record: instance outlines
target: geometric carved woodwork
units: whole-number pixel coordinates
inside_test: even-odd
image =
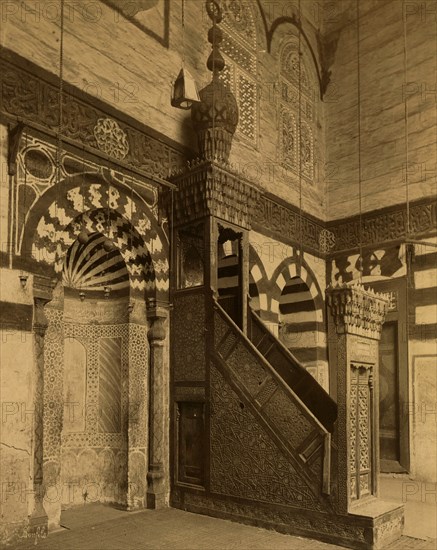
[[[346,333],[358,335],[379,340],[383,323],[388,310],[389,300],[386,296],[376,293],[372,289],[367,290],[359,284],[351,285],[345,283],[334,286],[330,285],[326,291],[327,300],[335,325],[338,334]]]
[[[314,510],[330,510],[330,503],[322,493],[322,469],[312,465],[324,459],[325,450],[322,444],[326,431],[290,390],[287,385],[258,353],[253,345],[233,326],[223,310],[215,302],[213,319],[214,335],[214,350],[211,357],[215,367],[210,367],[212,417],[211,422],[211,487],[213,491],[250,499],[298,506]],[[265,422],[269,427],[267,434],[262,429]],[[228,386],[224,377],[233,383]],[[276,464],[274,472],[271,468],[272,464]],[[258,464],[255,470],[251,464]]]
[[[339,284],[326,288],[326,294],[329,314],[329,350],[331,374],[331,388],[337,399],[338,409],[337,432],[338,462],[337,464],[339,511],[345,513],[371,495],[378,497],[379,453],[379,401],[373,397],[379,395],[378,384],[378,349],[382,326],[389,304],[388,298],[371,290],[366,290],[360,285]]]
[[[173,175],[169,180],[179,188],[174,203],[174,225],[185,223],[208,216],[212,216],[229,222],[241,227],[249,229],[260,195],[259,191],[256,187],[226,164],[222,162],[197,159],[189,163],[188,170]]]
[[[350,375],[350,486],[350,496],[354,501],[373,493],[373,486],[371,473],[372,465],[372,427],[373,413],[372,409],[373,393],[373,366],[352,363]]]
[[[202,486],[204,479],[204,461],[205,457],[204,448],[204,403],[198,402],[178,402],[176,411],[177,431],[178,444],[177,449],[178,458],[177,463],[177,475],[176,477],[179,482]]]
[[[321,507],[317,497],[299,473],[270,439],[253,416],[239,400],[236,394],[231,390],[218,370],[211,368],[213,414],[212,418],[211,433],[212,446],[211,453],[211,488],[213,492],[247,498],[254,500],[283,504],[319,511]]]
[[[203,289],[197,290],[193,289],[186,293],[175,293],[173,300],[174,306],[174,311],[172,320],[174,329],[173,336],[174,355],[173,358],[173,379],[177,382],[192,382],[196,381],[200,382],[205,380],[205,343],[204,339],[205,333],[206,320],[204,304],[205,299]]]

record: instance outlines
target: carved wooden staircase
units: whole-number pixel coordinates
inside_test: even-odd
[[[355,509],[347,511],[341,509],[339,494],[347,488],[339,486],[338,479],[339,466],[336,434],[337,404],[299,362],[267,328],[257,314],[248,307],[246,336],[215,299],[211,297],[212,312],[208,327],[212,333],[210,337],[211,385],[214,386],[214,367],[240,401],[240,407],[248,409],[258,425],[267,433],[272,447],[286,459],[294,472],[293,489],[284,492],[285,498],[278,501],[289,509],[286,524],[292,527],[292,531],[354,548],[379,548],[398,536],[403,522],[402,507],[383,502],[373,496],[363,502],[357,503]],[[211,399],[211,429],[214,433],[216,405],[212,386]],[[223,492],[232,493],[232,484],[221,486]],[[275,503],[274,495],[270,495],[269,501]],[[222,411],[222,423],[226,412]],[[232,472],[224,472],[231,477]]]
[[[347,407],[337,404],[299,362],[270,332],[254,311],[247,311],[247,333],[243,332],[216,300],[213,291],[200,287],[178,292],[174,297],[173,338],[175,422],[175,460],[179,462],[177,446],[182,437],[178,417],[180,403],[196,401],[204,404],[204,436],[199,437],[199,455],[204,455],[204,477],[194,484],[177,477],[177,463],[171,498],[172,505],[190,511],[236,520],[354,548],[381,548],[400,536],[403,519],[402,506],[379,501],[376,491],[354,502],[349,481],[363,473],[351,463],[350,430],[347,425],[352,425]],[[349,392],[342,389],[345,401]],[[362,456],[357,450],[353,457]]]
[[[295,468],[313,491],[313,498],[322,502],[324,506],[331,508],[331,504],[325,496],[330,494],[331,433],[310,409],[301,397],[298,392],[310,402],[309,393],[303,386],[307,372],[294,358],[289,359],[263,326],[257,324],[255,318],[252,334],[259,346],[248,339],[216,301],[214,301],[214,344],[212,358],[245,405],[250,407],[253,413],[277,443],[284,450]],[[311,387],[318,386],[317,391],[320,401],[317,412],[322,419],[323,402],[328,412],[325,422],[333,429],[337,407],[333,401],[309,374]],[[286,360],[293,365],[286,372]],[[282,361],[272,361],[277,355]]]
[[[327,430],[332,434],[337,416],[337,406],[335,402],[323,388],[301,364],[296,358],[267,328],[261,319],[252,308],[248,305],[247,324],[247,336],[257,349],[275,370],[276,372],[293,391]]]

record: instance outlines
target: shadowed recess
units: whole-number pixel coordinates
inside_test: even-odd
[[[111,290],[124,290],[129,288],[129,277],[127,269],[122,257],[117,249],[107,252],[103,247],[106,237],[98,233],[93,233],[85,244],[81,244],[77,239],[73,244],[68,251],[65,260],[63,274],[63,285],[69,288],[97,291],[104,291],[104,286],[110,286]]]

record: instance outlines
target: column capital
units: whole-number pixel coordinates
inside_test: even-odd
[[[334,321],[337,334],[352,334],[369,338],[379,340],[382,328],[388,308],[389,302],[389,297],[385,294],[378,293],[359,284],[345,284],[330,285],[326,290],[327,303]]]
[[[150,343],[159,342],[166,339],[166,331],[164,327],[164,324],[168,316],[170,305],[168,302],[161,302],[152,298],[148,298],[146,306],[146,315],[147,319],[150,323],[150,327],[147,333],[147,337]]]
[[[164,324],[168,316],[170,305],[166,302],[159,302],[153,299],[149,299],[147,302],[146,316],[150,324],[150,328],[147,334],[149,342],[152,343],[160,342],[164,340],[166,336],[166,331],[164,327]]]
[[[146,311],[148,319],[152,319],[156,317],[167,317],[168,313],[172,306],[169,302],[165,301],[161,301],[154,298],[148,298],[146,301]]]
[[[40,275],[33,275],[33,296],[36,304],[38,301],[46,303],[53,299],[53,291],[57,283],[57,279],[44,276]]]
[[[53,280],[47,277],[36,275],[34,275],[33,280],[34,313],[33,330],[41,336],[44,336],[48,325],[48,321],[44,309],[45,305],[53,299],[53,289],[55,284]]]

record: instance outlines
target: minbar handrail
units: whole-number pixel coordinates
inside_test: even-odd
[[[261,319],[248,303],[248,327],[249,339],[252,339],[252,323],[255,323],[285,360],[290,368],[289,372],[281,368],[273,362],[270,362],[277,372],[286,382],[330,433],[334,431],[334,423],[337,417],[337,404],[325,390],[313,377],[290,351],[270,332]],[[298,380],[294,380],[297,376]]]

